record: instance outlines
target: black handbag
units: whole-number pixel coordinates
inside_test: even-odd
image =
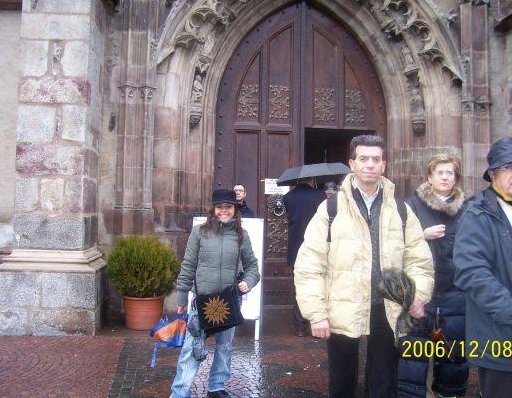
[[[234,283],[219,292],[211,294],[199,294],[196,280],[194,275],[194,280],[197,294],[195,298],[195,304],[197,311],[200,328],[204,330],[207,336],[232,328],[245,322],[240,307],[240,292],[238,288],[237,277],[235,273]],[[238,260],[240,257],[240,247],[238,253]],[[220,281],[220,272],[219,274],[219,283]]]
[[[198,314],[199,325],[205,332],[208,336],[234,327],[245,322],[240,309],[240,296],[238,288],[234,285],[230,285],[218,293],[202,295],[196,295],[195,302]]]

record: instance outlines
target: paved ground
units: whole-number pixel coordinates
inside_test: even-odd
[[[174,349],[159,350],[156,368],[149,367],[153,344],[145,332],[122,331],[114,333],[104,333],[98,337],[0,337],[0,398],[37,397],[59,398],[64,397],[104,398],[131,397],[169,397],[169,384],[174,374],[179,351]],[[260,397],[292,398],[309,397],[313,398],[327,396],[327,379],[325,343],[311,338],[281,337],[270,338],[266,337],[257,342],[247,337],[236,337],[232,371],[233,375],[228,388],[233,397],[243,398]],[[193,397],[204,398],[207,375],[203,365],[196,380]],[[475,375],[472,370],[470,380],[472,385],[467,397],[476,397]],[[357,396],[364,397],[363,391],[359,388]]]

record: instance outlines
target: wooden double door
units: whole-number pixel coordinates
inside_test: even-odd
[[[354,135],[371,133],[385,136],[386,123],[385,106],[382,90],[371,60],[349,29],[323,10],[313,7],[306,0],[293,4],[267,17],[241,41],[226,68],[219,88],[216,114],[214,187],[229,187],[239,182],[246,187],[248,204],[265,221],[265,268],[263,281],[264,327],[263,333],[279,332],[275,320],[281,325],[284,333],[291,329],[291,312],[289,308],[293,301],[292,273],[286,263],[286,215],[281,213],[278,196],[265,195],[263,179],[276,178],[287,168],[301,164],[325,161],[347,161],[349,142]]]

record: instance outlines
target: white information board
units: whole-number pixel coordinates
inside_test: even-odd
[[[265,183],[265,187],[264,194],[267,195],[271,195],[278,194],[283,195],[287,193],[290,189],[290,187],[288,186],[277,186],[277,179],[266,178],[264,181]]]
[[[245,319],[256,320],[255,331],[255,339],[259,340],[259,322],[261,315],[261,298],[263,274],[263,248],[264,220],[259,218],[242,218],[242,226],[248,233],[254,254],[258,261],[258,267],[261,278],[259,283],[254,287],[253,287],[249,293],[242,296],[242,303],[241,312]],[[206,217],[193,217],[193,226],[202,224],[206,222]],[[192,292],[189,295],[189,307],[192,297]]]

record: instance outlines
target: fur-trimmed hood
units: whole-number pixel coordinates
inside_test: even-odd
[[[463,204],[464,200],[464,193],[460,188],[456,187],[454,189],[452,195],[448,200],[444,201],[440,199],[438,195],[435,191],[432,186],[429,182],[425,182],[420,185],[416,191],[416,193],[420,199],[421,199],[431,208],[438,211],[443,212],[451,216],[456,215],[461,208]]]

